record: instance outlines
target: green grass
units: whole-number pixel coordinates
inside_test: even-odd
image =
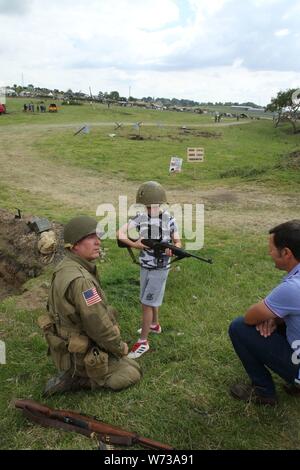
[[[162,129],[146,126],[141,128],[142,141],[131,140],[131,136],[137,135],[137,131],[131,128],[124,128],[112,139],[108,134],[114,132],[113,127],[109,129],[96,127],[92,128],[90,134],[81,134],[74,136],[74,130],[56,130],[37,140],[33,146],[38,157],[65,164],[92,170],[96,173],[108,176],[112,175],[131,181],[141,181],[141,175],[151,174],[151,178],[171,187],[193,188],[195,184],[206,185],[217,185],[231,186],[253,182],[286,191],[292,183],[299,188],[300,180],[300,172],[282,164],[289,153],[299,148],[300,142],[299,135],[286,135],[287,128],[274,129],[270,121],[256,121],[246,125],[223,128],[194,128],[194,134],[208,132],[217,134],[217,137],[205,137],[183,133],[181,129],[166,127]],[[187,163],[187,147],[205,147],[205,161],[201,163]],[[172,176],[168,174],[170,158],[175,155],[183,159],[183,172]]]
[[[170,444],[179,449],[286,449],[299,448],[297,418],[300,414],[295,405],[297,400],[287,397],[278,386],[281,405],[274,409],[247,406],[230,398],[228,394],[228,387],[233,382],[246,377],[228,339],[227,330],[231,319],[242,313],[253,300],[264,296],[281,277],[273,268],[266,251],[263,238],[245,238],[240,234],[234,234],[236,245],[232,246],[233,233],[227,232],[207,233],[208,243],[207,253],[214,256],[215,265],[211,266],[192,260],[182,261],[180,271],[174,271],[170,273],[164,305],[161,310],[161,321],[164,330],[162,335],[151,338],[152,351],[140,359],[145,376],[137,386],[117,394],[106,391],[72,393],[47,400],[48,406],[77,410],[96,416],[105,421]],[[45,430],[29,423],[9,404],[15,398],[31,397],[42,402],[41,394],[45,381],[54,371],[53,365],[46,356],[46,346],[36,324],[36,319],[40,312],[28,312],[15,310],[13,298],[2,303],[0,317],[5,328],[8,364],[1,367],[1,419],[0,436],[1,448],[12,449],[48,449],[93,448],[94,444],[85,438],[52,430]],[[120,311],[120,322],[125,340],[131,343],[137,338],[135,332],[139,324],[138,285],[138,268],[131,264],[124,251],[120,251],[113,245],[109,245],[108,261],[100,266],[104,286],[110,301]]]
[[[212,266],[192,259],[179,262],[180,270],[171,270],[161,314],[162,335],[151,337],[151,351],[140,359],[144,374],[140,384],[120,393],[105,391],[71,393],[46,400],[49,406],[77,411],[97,416],[102,420],[171,445],[178,449],[299,449],[300,415],[296,399],[283,394],[280,378],[275,377],[281,404],[273,409],[244,404],[229,398],[228,387],[235,381],[248,379],[230,343],[227,332],[231,320],[244,313],[248,306],[261,299],[277,284],[283,273],[275,270],[267,252],[266,232],[260,228],[254,234],[241,224],[233,228],[227,227],[225,217],[222,229],[212,225],[206,229],[203,255],[215,259]],[[64,108],[56,115],[27,115],[20,110],[23,100],[8,100],[9,115],[0,117],[0,124],[6,140],[2,151],[9,152],[15,141],[9,139],[9,132],[24,140],[27,152],[45,164],[55,161],[70,168],[87,169],[118,181],[130,181],[134,187],[143,179],[157,179],[170,188],[186,188],[187,199],[192,189],[240,186],[246,189],[254,185],[273,193],[282,192],[293,195],[299,192],[299,170],[284,164],[287,154],[300,148],[299,135],[292,135],[286,126],[274,130],[271,122],[262,120],[232,127],[197,127],[197,131],[221,133],[218,138],[184,135],[179,127],[211,122],[211,118],[183,113],[160,113],[153,111],[84,106]],[[95,449],[95,444],[84,437],[31,424],[11,405],[15,398],[32,398],[43,403],[42,391],[47,379],[55,373],[54,366],[46,355],[46,344],[36,324],[40,311],[17,310],[15,296],[0,302],[0,339],[7,343],[7,365],[0,365],[0,449]],[[106,261],[99,265],[103,284],[110,303],[118,309],[123,338],[131,345],[137,338],[136,332],[140,319],[138,269],[131,261],[126,251],[118,249],[114,242],[105,240],[104,245],[108,249]],[[14,211],[16,207],[26,207],[26,212],[64,222],[77,213],[75,208],[20,187],[14,187],[7,180],[1,181],[0,192],[1,206]],[[107,134],[115,131],[113,125],[102,127],[92,126],[90,134],[73,136],[78,124],[92,122],[141,121],[155,124],[159,121],[168,124],[163,127],[144,125],[141,130],[144,141],[131,141],[128,135],[137,132],[127,124],[113,140]],[[205,163],[189,166],[185,161],[183,173],[176,175],[167,175],[171,155],[185,156],[188,145],[205,147]],[[71,124],[71,128],[39,129],[32,140],[24,133],[19,134],[9,125],[17,125],[23,133],[26,125],[43,124]],[[44,277],[49,280],[52,273],[48,270]],[[28,289],[37,281],[31,280]],[[285,218],[283,208],[280,215]]]

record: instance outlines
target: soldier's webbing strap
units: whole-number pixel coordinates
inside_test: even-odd
[[[92,438],[95,433],[88,429],[74,424],[70,424],[67,422],[68,418],[66,417],[64,421],[47,417],[43,414],[36,411],[34,413],[26,408],[23,408],[22,411],[25,417],[34,422],[44,427],[51,427],[56,429],[60,429],[67,432],[75,432],[83,435],[87,437]],[[121,445],[130,446],[134,443],[132,438],[128,436],[117,436],[109,434],[100,434],[96,433],[98,439],[105,443]]]

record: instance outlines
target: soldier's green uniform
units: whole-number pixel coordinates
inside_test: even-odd
[[[107,305],[105,295],[101,288],[95,262],[91,262],[76,255],[71,250],[66,250],[66,256],[59,264],[54,271],[49,294],[48,307],[48,314],[40,319],[40,325],[44,330],[49,347],[49,351],[58,370],[65,371],[59,378],[51,379],[46,387],[45,394],[50,395],[57,392],[85,388],[105,387],[114,390],[121,390],[139,381],[141,377],[140,367],[136,362],[124,356],[126,344],[122,341],[116,319],[116,312],[111,306]]]

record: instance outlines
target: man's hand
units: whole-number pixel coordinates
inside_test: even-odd
[[[266,338],[270,336],[276,329],[277,328],[276,319],[272,318],[269,319],[264,321],[256,326],[256,330],[260,332],[261,336],[263,336]]]

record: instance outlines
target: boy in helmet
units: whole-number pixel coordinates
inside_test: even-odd
[[[127,358],[128,346],[122,340],[116,320],[116,311],[107,304],[105,296],[101,288],[96,265],[100,252],[100,235],[97,229],[97,221],[87,216],[80,216],[74,218],[67,223],[64,230],[64,239],[66,251],[64,259],[59,263],[54,272],[49,292],[48,307],[48,314],[39,318],[39,324],[44,331],[51,355],[59,374],[48,381],[44,391],[44,396],[48,397],[54,394],[85,388],[90,389],[102,387],[114,390],[121,390],[139,381],[141,377],[141,370],[136,362]]]
[[[142,243],[143,239],[156,239],[171,243],[177,247],[181,247],[181,243],[176,222],[174,218],[168,212],[161,209],[161,204],[167,204],[166,193],[162,185],[154,181],[149,181],[142,184],[137,191],[136,203],[145,205],[147,209],[147,213],[138,213],[136,217],[131,220],[118,230],[117,237],[129,247],[139,249],[140,253],[139,259],[140,265],[140,298],[142,309],[142,328],[137,332],[141,335],[129,352],[128,357],[136,359],[149,350],[148,336],[149,332],[159,334],[162,330],[158,319],[159,308],[162,304],[168,275],[169,271],[170,259],[172,255],[172,251],[168,249],[158,258],[154,256],[154,252]],[[132,241],[128,236],[128,232],[135,228],[139,235],[138,240]]]

